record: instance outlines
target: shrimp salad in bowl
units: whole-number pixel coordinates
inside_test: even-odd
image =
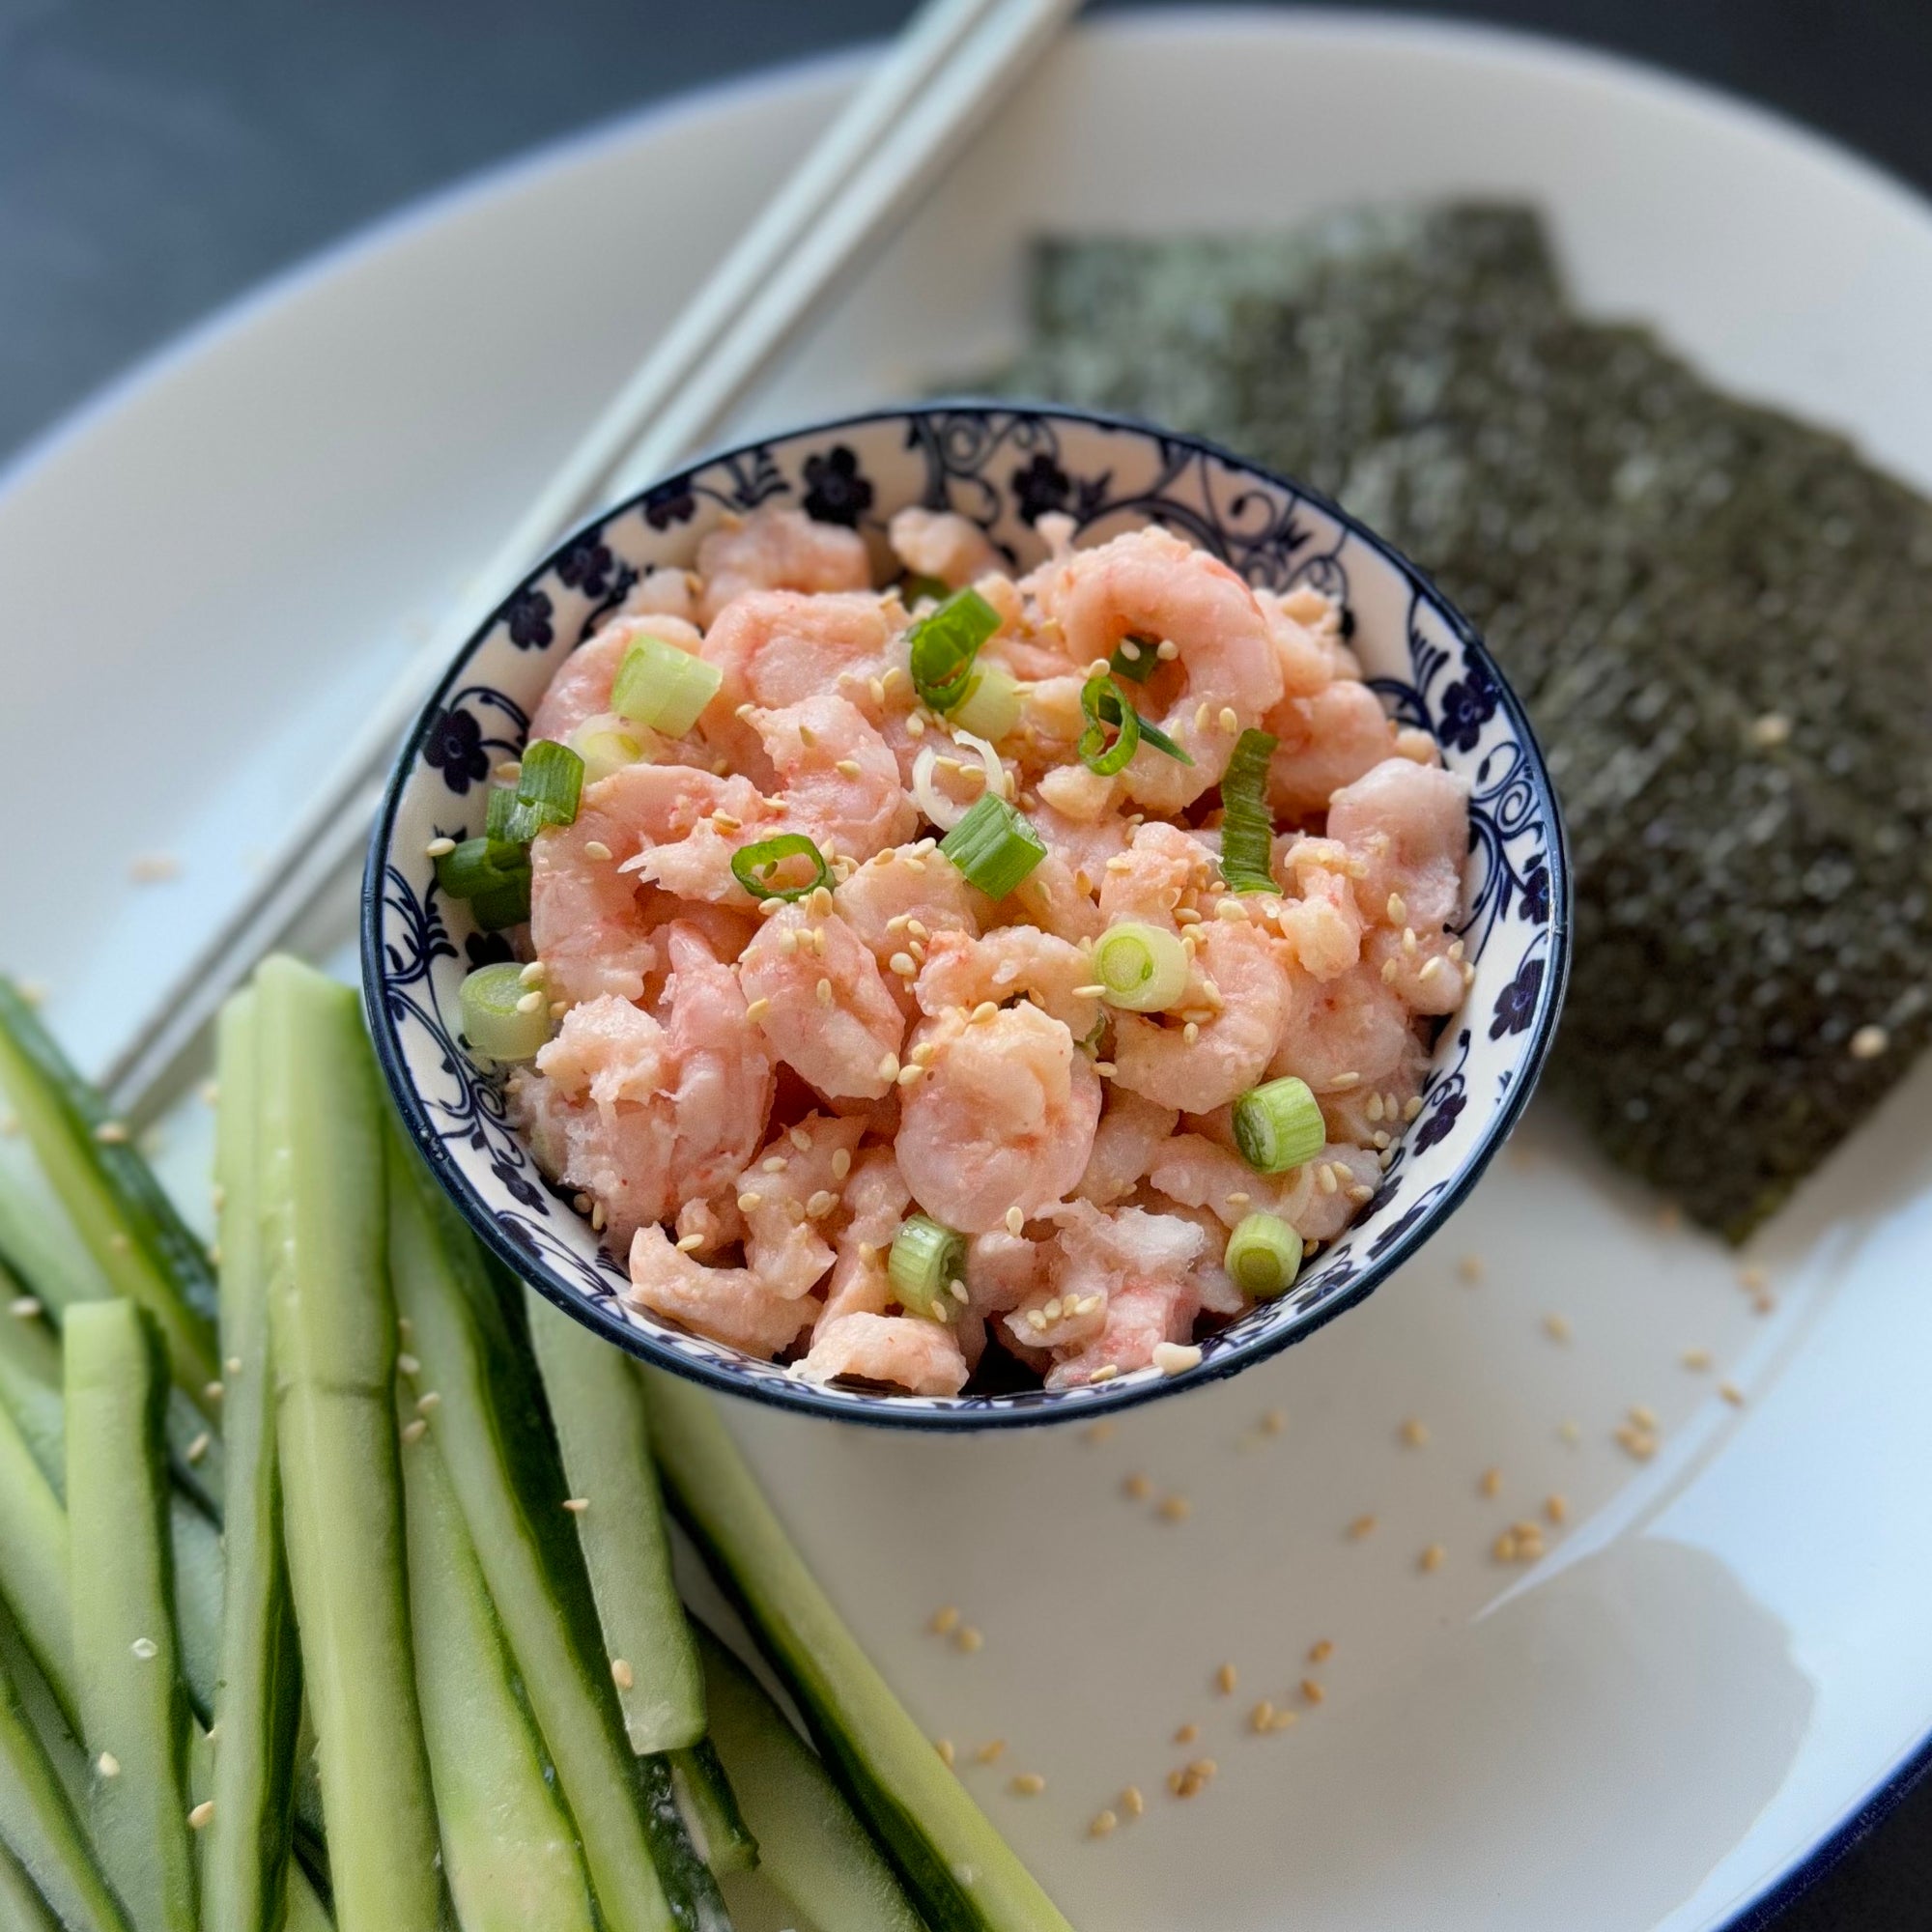
[[[516,735],[469,758],[482,818],[426,840],[433,898],[473,926],[447,1033],[471,1106],[528,1157],[516,1196],[575,1209],[598,1248],[608,1314],[763,1364],[796,1386],[943,1401],[980,1391],[1071,1391],[1183,1374],[1250,1312],[1281,1301],[1379,1195],[1430,1096],[1436,1043],[1471,991],[1471,772],[1446,766],[1435,731],[1393,713],[1365,675],[1339,573],[1300,572],[1281,587],[1219,555],[1196,518],[1086,519],[1037,506],[1023,554],[988,518],[926,497],[874,518],[824,515],[835,465],[802,503],[786,493],[715,514],[681,563],[638,567],[579,555],[605,594],[551,655]],[[473,712],[447,701],[422,756],[454,758]]]

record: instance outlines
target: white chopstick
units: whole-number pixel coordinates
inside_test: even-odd
[[[268,859],[254,887],[163,988],[101,1077],[119,1117],[139,1122],[173,1087],[223,1000],[281,938],[322,882],[341,868],[366,840],[383,774],[403,733],[454,655],[535,557],[600,500],[627,494],[672,470],[713,435],[841,278],[938,178],[1078,6],[1080,0],[928,0],[808,156],[575,448],[383,698]]]

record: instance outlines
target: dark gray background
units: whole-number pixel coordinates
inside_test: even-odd
[[[536,141],[704,80],[891,31],[909,10],[902,0],[0,0],[0,459],[143,352],[262,277],[404,201]],[[1427,0],[1415,10],[1523,25],[1629,52],[1747,93],[1811,122],[1932,190],[1932,3],[1915,0]],[[1932,1927],[1932,1779],[1776,1923],[1776,1932],[1910,1932]]]

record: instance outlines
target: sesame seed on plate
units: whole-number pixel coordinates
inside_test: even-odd
[[[1311,1647],[1307,1655],[1309,1663],[1320,1666],[1332,1657],[1335,1647],[1332,1640],[1323,1638],[1316,1641]]]
[[[952,1633],[960,1623],[960,1613],[955,1606],[949,1605],[938,1608],[929,1620],[928,1627],[932,1634],[943,1636]]]
[[[1410,1417],[1403,1422],[1400,1432],[1401,1437],[1406,1445],[1411,1447],[1425,1446],[1430,1439],[1428,1428],[1417,1418]]]
[[[1565,1344],[1572,1339],[1572,1328],[1567,1319],[1560,1314],[1553,1312],[1545,1316],[1543,1324],[1546,1332],[1551,1340]]]
[[[1117,1828],[1119,1821],[1116,1813],[1111,1808],[1102,1808],[1092,1820],[1089,1827],[1089,1835],[1095,1838],[1101,1838],[1110,1835]]]
[[[117,1121],[110,1120],[101,1122],[94,1130],[94,1137],[97,1142],[105,1145],[119,1145],[127,1143],[130,1137],[125,1124]]]
[[[1135,1471],[1123,1479],[1122,1487],[1124,1494],[1131,1499],[1144,1500],[1151,1494],[1151,1484],[1145,1474]]]
[[[1723,1400],[1735,1406],[1744,1406],[1746,1399],[1744,1393],[1737,1385],[1729,1381],[1722,1381],[1718,1386],[1718,1392]]]
[[[1176,1493],[1164,1497],[1158,1506],[1158,1514],[1165,1520],[1178,1522],[1185,1520],[1189,1514],[1191,1506],[1185,1497]]]
[[[1440,1542],[1429,1544],[1421,1552],[1418,1558],[1418,1568],[1425,1573],[1433,1573],[1439,1570],[1446,1558],[1446,1548]]]
[[[1378,1520],[1373,1514],[1359,1516],[1351,1521],[1347,1529],[1350,1540],[1360,1541],[1372,1534],[1378,1526]]]
[[[980,1746],[974,1753],[976,1762],[984,1765],[989,1765],[997,1761],[1007,1748],[1007,1744],[1005,1738],[995,1738]]]
[[[1236,1666],[1230,1662],[1224,1662],[1216,1672],[1215,1685],[1218,1692],[1223,1695],[1231,1695],[1236,1689],[1237,1682],[1237,1674]]]
[[[1173,1735],[1173,1742],[1179,1746],[1186,1746],[1198,1740],[1200,1733],[1200,1727],[1196,1722],[1188,1721],[1179,1725]]]
[[[1037,1796],[1046,1789],[1045,1777],[1037,1773],[1022,1773],[1014,1776],[1009,1782],[1009,1789],[1014,1796],[1029,1797]]]
[[[1560,1524],[1567,1520],[1569,1509],[1567,1499],[1560,1493],[1551,1493],[1545,1501],[1545,1513],[1551,1523]]]
[[[1885,1054],[1890,1045],[1889,1034],[1883,1026],[1868,1024],[1859,1028],[1850,1037],[1849,1052],[1853,1058],[1861,1061],[1873,1060]]]
[[[1494,1498],[1499,1494],[1502,1485],[1502,1476],[1499,1467],[1492,1466],[1485,1469],[1479,1481],[1479,1488],[1482,1495],[1489,1498]]]
[[[952,1639],[955,1648],[966,1654],[975,1654],[982,1648],[984,1639],[982,1634],[977,1628],[970,1625],[962,1625],[955,1633]]]
[[[950,1768],[953,1766],[955,1758],[954,1747],[951,1740],[943,1737],[934,1741],[934,1747],[943,1764]]]
[[[1708,1371],[1713,1365],[1714,1358],[1710,1350],[1703,1348],[1691,1348],[1685,1350],[1680,1358],[1683,1366],[1688,1370],[1698,1372]]]

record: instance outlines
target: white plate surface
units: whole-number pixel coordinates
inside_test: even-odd
[[[1111,1438],[903,1439],[750,1410],[734,1416],[790,1524],[875,1657],[1083,1932],[1634,1931],[1722,1925],[1804,1859],[1932,1730],[1932,1523],[1918,1481],[1932,1461],[1921,1364],[1932,1357],[1932,1076],[1921,1070],[1745,1259],[1767,1271],[1776,1308],[1757,1314],[1730,1254],[1659,1222],[1658,1203],[1607,1175],[1546,1109],[1430,1254],[1346,1321],[1237,1382],[1125,1419]],[[85,1060],[116,1044],[131,994],[180,955],[473,558],[465,544],[507,516],[835,104],[853,71],[838,62],[715,93],[609,129],[433,203],[219,319],[17,465],[0,497],[0,688],[10,777],[37,822],[0,853],[0,963],[50,986],[49,1017]],[[884,400],[983,359],[1016,328],[1022,238],[1041,226],[1158,230],[1278,224],[1337,202],[1474,191],[1531,196],[1548,208],[1576,288],[1596,312],[1647,318],[1729,384],[1845,428],[1904,475],[1932,484],[1932,217],[1901,188],[1789,126],[1686,86],[1540,43],[1374,17],[1256,13],[1106,20],[1069,43],[747,416],[753,427]],[[1492,1540],[1558,1494],[1568,1511],[1535,1566],[1492,1562]],[[1096,1843],[1086,1824],[1128,1781],[1148,1792],[1148,1816]],[[1656,1410],[1663,1446],[1640,1464],[1612,1439],[1634,1404]],[[986,1640],[968,1656],[923,1632],[938,1605],[957,1604]],[[1166,1773],[1203,1755],[1219,1768],[1202,1796],[1169,1799]],[[1258,1697],[1300,1711],[1293,1728],[1255,1738],[1245,1717]],[[173,856],[179,878],[135,885],[130,861]],[[192,1175],[193,1123],[175,1129],[170,1164]],[[1045,1774],[1043,1796],[1008,1794],[1018,1770]]]

